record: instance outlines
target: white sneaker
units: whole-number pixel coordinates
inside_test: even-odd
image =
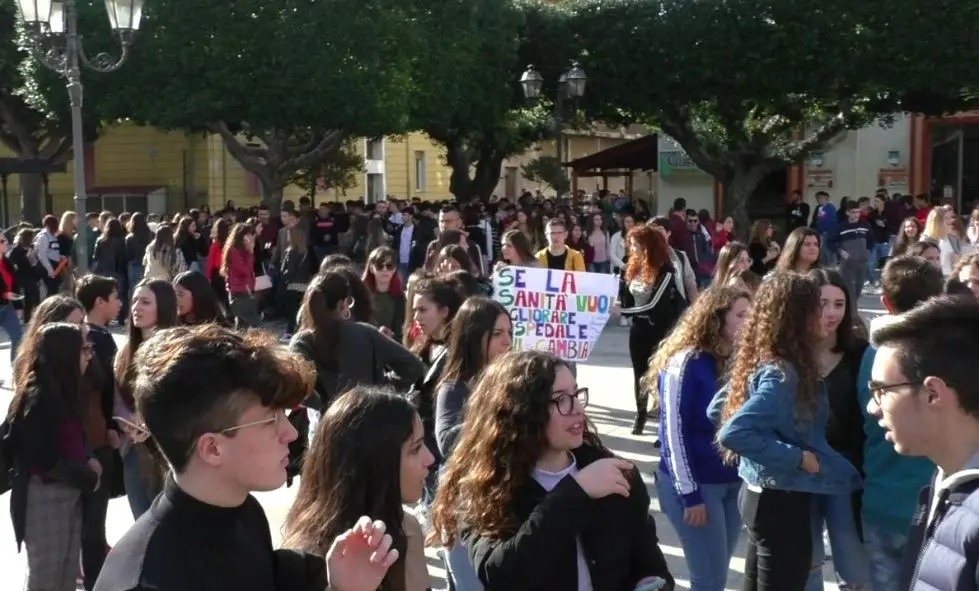
[[[629,319],[625,317],[620,317],[619,320],[619,326],[622,327],[628,327],[629,325]]]

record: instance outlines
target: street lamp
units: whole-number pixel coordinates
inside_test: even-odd
[[[572,61],[568,70],[559,77],[552,116],[552,122],[556,145],[556,157],[563,170],[563,140],[564,104],[568,101],[575,102],[584,96],[587,81],[587,77],[584,71],[576,61]],[[519,80],[525,97],[532,102],[540,99],[544,82],[544,78],[533,65],[529,65]]]
[[[142,18],[144,0],[105,0],[110,27],[119,37],[121,52],[118,59],[103,52],[90,57],[85,53],[82,36],[78,30],[78,16],[76,0],[53,1],[49,0],[17,0],[29,42],[29,50],[40,62],[66,79],[71,108],[74,185],[74,208],[81,221],[86,212],[86,197],[83,130],[82,121],[83,87],[81,79],[81,66],[100,73],[108,73],[119,69],[128,57],[128,51]],[[80,236],[75,242],[78,267],[83,273],[88,267],[87,241]]]

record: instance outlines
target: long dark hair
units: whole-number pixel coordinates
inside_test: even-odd
[[[444,308],[448,311],[445,321],[445,329],[440,337],[434,337],[430,335],[421,335],[417,342],[412,345],[412,351],[421,357],[425,358],[433,345],[438,344],[443,344],[448,340],[451,324],[462,303],[463,299],[456,287],[449,281],[437,278],[420,280],[417,287],[412,290],[414,297],[422,297],[430,301],[440,308]],[[414,302],[406,302],[413,310]]]
[[[341,319],[339,313],[340,305],[346,301],[351,312],[356,305],[349,277],[339,269],[335,269],[314,277],[306,291],[298,315],[300,332],[308,332],[313,340],[315,361],[319,365],[331,369],[337,369],[337,346],[339,323],[349,319]]]
[[[469,297],[459,309],[452,322],[445,366],[441,375],[441,383],[461,382],[468,383],[480,374],[487,364],[485,347],[488,336],[492,334],[497,320],[501,315],[509,318],[507,311],[500,303],[485,297]]]
[[[867,340],[867,329],[856,308],[856,304],[853,300],[849,289],[841,274],[834,269],[814,269],[809,272],[809,276],[815,279],[819,287],[832,286],[841,290],[844,295],[846,304],[844,314],[840,324],[836,330],[836,343],[832,350],[836,353],[849,352],[855,350],[859,343]]]
[[[134,369],[132,363],[136,353],[144,339],[142,329],[136,327],[130,318],[128,325],[127,341],[117,354],[114,371],[117,388],[120,394],[130,409],[135,408],[131,390]],[[134,294],[140,289],[145,287],[154,293],[156,304],[156,329],[172,328],[179,325],[179,318],[177,314],[177,298],[174,288],[168,281],[160,279],[144,279],[137,284],[133,290]]]
[[[781,271],[796,271],[796,267],[799,263],[799,258],[802,247],[807,237],[815,237],[819,245],[822,246],[822,239],[820,235],[816,230],[806,227],[794,229],[789,235],[774,268]],[[807,271],[814,269],[819,268],[819,259],[817,259]]]
[[[379,589],[386,591],[404,591],[406,537],[403,527],[404,514],[401,492],[401,460],[403,446],[413,435],[418,415],[414,406],[403,397],[383,389],[359,386],[341,396],[326,410],[304,461],[297,496],[286,518],[283,533],[283,547],[299,549],[319,555],[326,555],[334,538],[341,534],[363,515],[383,520],[401,557],[388,571]]]
[[[193,304],[192,313],[193,321],[188,323],[185,317],[180,319],[188,324],[202,324],[212,322],[227,327],[231,326],[226,310],[218,298],[206,276],[198,271],[185,271],[177,275],[173,280],[173,285],[181,287],[190,292]]]
[[[26,406],[39,402],[38,397],[55,396],[47,401],[63,413],[60,418],[79,420],[82,414],[82,389],[88,385],[82,378],[80,359],[83,346],[87,346],[84,327],[77,324],[56,322],[42,325],[21,346],[18,357],[19,362],[15,378],[16,390],[9,409],[9,417],[22,416]]]

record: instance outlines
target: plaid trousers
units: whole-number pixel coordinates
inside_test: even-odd
[[[45,483],[34,475],[29,482],[27,492],[27,504],[24,545],[27,553],[28,571],[24,589],[28,591],[75,591],[79,565],[81,538],[82,508],[80,491],[60,483]]]

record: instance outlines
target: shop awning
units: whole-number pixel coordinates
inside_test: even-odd
[[[570,167],[577,174],[581,176],[600,176],[603,171],[622,171],[647,170],[656,171],[658,167],[658,137],[655,133],[640,138],[616,145],[606,149],[565,163],[565,167]]]

